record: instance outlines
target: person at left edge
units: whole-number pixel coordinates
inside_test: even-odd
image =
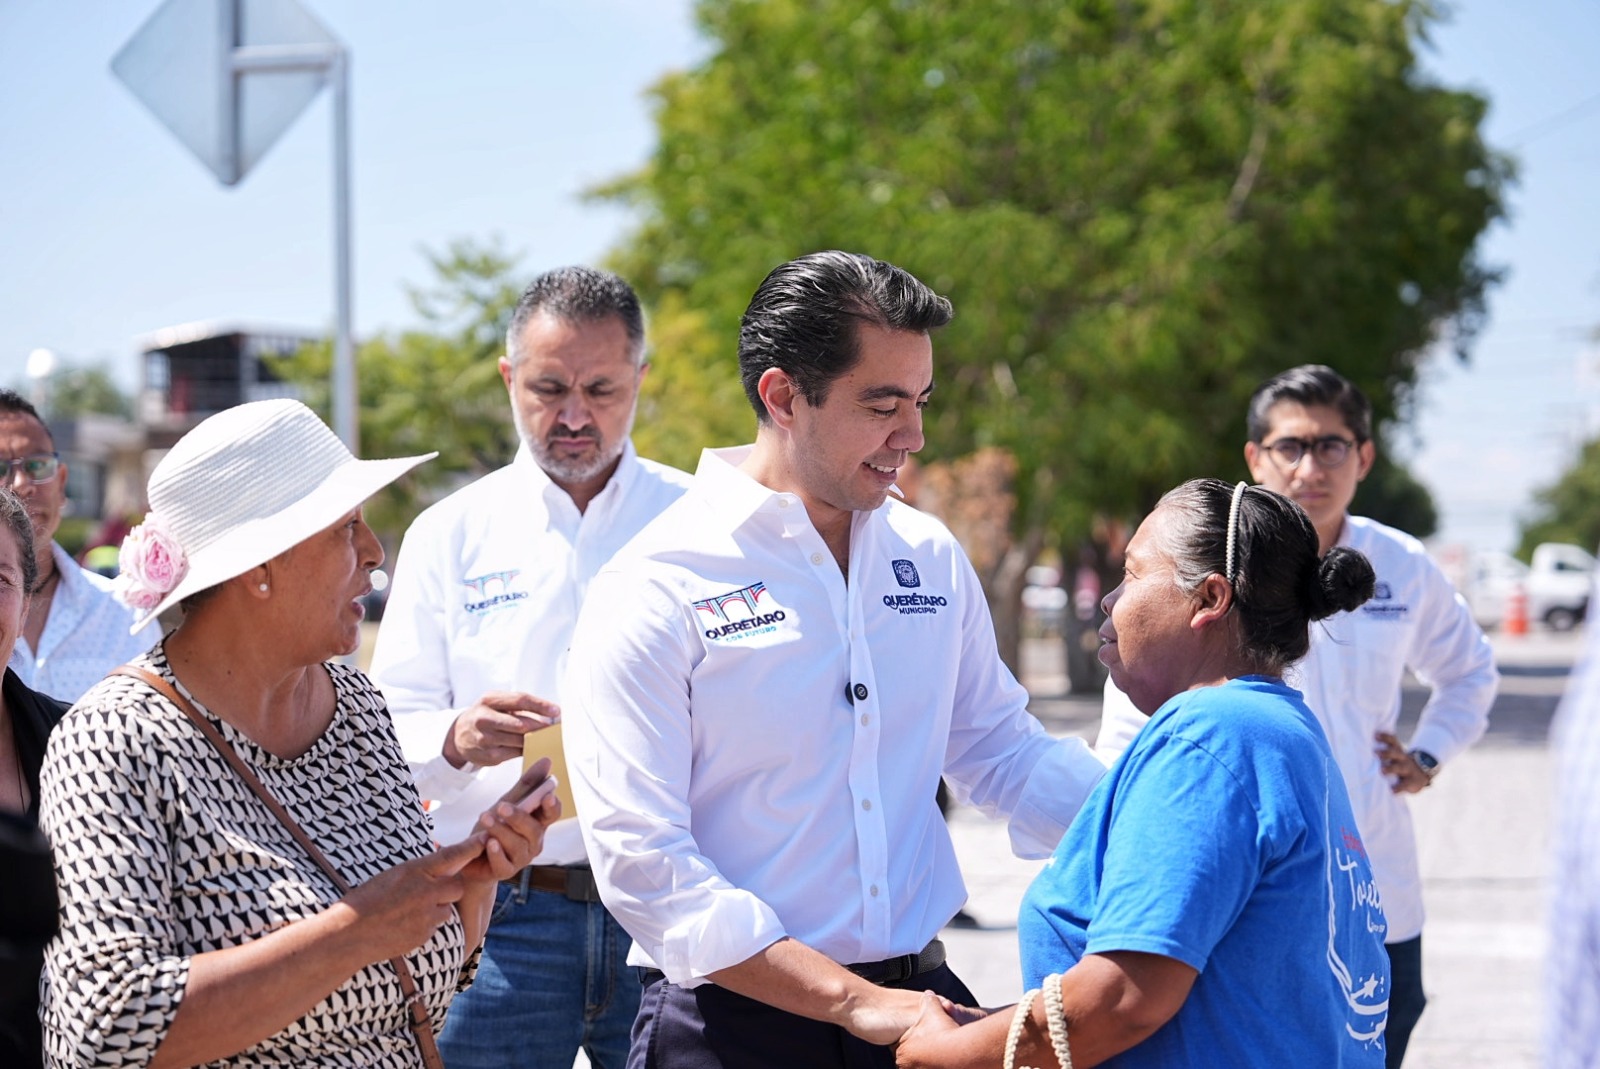
[[[933,388],[932,332],[950,320],[951,304],[903,269],[857,253],[821,252],[779,266],[760,284],[742,320],[739,371],[758,421],[754,446],[705,452],[691,488],[591,582],[566,676],[568,763],[579,815],[603,897],[637,942],[630,960],[649,969],[629,1063],[634,1068],[892,1066],[890,1044],[915,1020],[923,988],[970,1005],[971,995],[946,963],[938,932],[965,902],[965,889],[935,796],[941,772],[959,800],[1009,818],[1013,849],[1028,857],[1050,852],[1105,769],[1080,739],[1053,740],[1027,711],[1027,694],[1000,661],[986,601],[973,568],[947,528],[888,496],[902,465],[923,446],[922,412]]]
[[[24,503],[34,530],[34,552],[38,573],[23,628],[7,662],[19,680],[30,688],[70,704],[80,698],[111,669],[146,651],[160,636],[158,623],[154,621],[130,634],[136,614],[114,597],[111,580],[81,567],[55,541],[66,501],[67,466],[58,456],[51,433],[32,404],[14,391],[0,388],[0,461],[9,463],[4,482]]]
[[[372,663],[373,676],[385,692],[421,794],[438,803],[432,814],[441,838],[452,841],[517,778],[524,735],[560,717],[558,680],[571,633],[590,578],[628,539],[684,491],[687,474],[636,456],[629,437],[646,362],[643,320],[638,298],[622,278],[583,266],[545,272],[528,286],[513,313],[500,366],[521,444],[513,463],[473,483],[421,514],[405,536]],[[509,1066],[569,1069],[580,1046],[596,1069],[621,1069],[639,996],[637,975],[625,965],[628,939],[598,899],[575,820],[554,826],[534,864],[500,887],[477,980],[454,1004],[440,1041],[451,1069]]]

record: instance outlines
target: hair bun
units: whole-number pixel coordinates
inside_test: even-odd
[[[1339,612],[1350,611],[1366,602],[1374,593],[1376,577],[1370,562],[1362,553],[1346,547],[1336,546],[1319,560],[1316,570],[1315,580],[1311,587],[1308,607],[1310,620],[1320,620]]]

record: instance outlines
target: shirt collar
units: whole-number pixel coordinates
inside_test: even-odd
[[[697,490],[736,528],[758,513],[766,513],[780,517],[790,530],[796,522],[811,523],[803,501],[797,494],[773,490],[756,480],[740,467],[753,451],[753,445],[703,450],[695,475]]]

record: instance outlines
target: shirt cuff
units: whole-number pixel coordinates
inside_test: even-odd
[[[706,910],[683,919],[663,932],[661,942],[652,955],[670,983],[692,989],[707,982],[711,974],[744,962],[787,935],[777,916],[767,904],[750,892],[729,889],[716,892]]]
[[[411,770],[421,797],[425,800],[446,804],[453,801],[474,782],[478,767],[469,762],[460,768],[456,768],[441,754],[425,762],[411,764]]]

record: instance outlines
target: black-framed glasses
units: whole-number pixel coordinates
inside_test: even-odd
[[[60,469],[60,461],[57,453],[50,452],[0,460],[5,466],[3,485],[9,486],[14,480],[16,472],[20,469],[28,481],[37,484],[49,482],[56,477]]]
[[[1357,441],[1334,435],[1315,438],[1303,438],[1285,437],[1263,445],[1281,465],[1291,470],[1296,467],[1307,454],[1314,456],[1318,466],[1327,469],[1337,468],[1347,460],[1353,447],[1357,445]]]

